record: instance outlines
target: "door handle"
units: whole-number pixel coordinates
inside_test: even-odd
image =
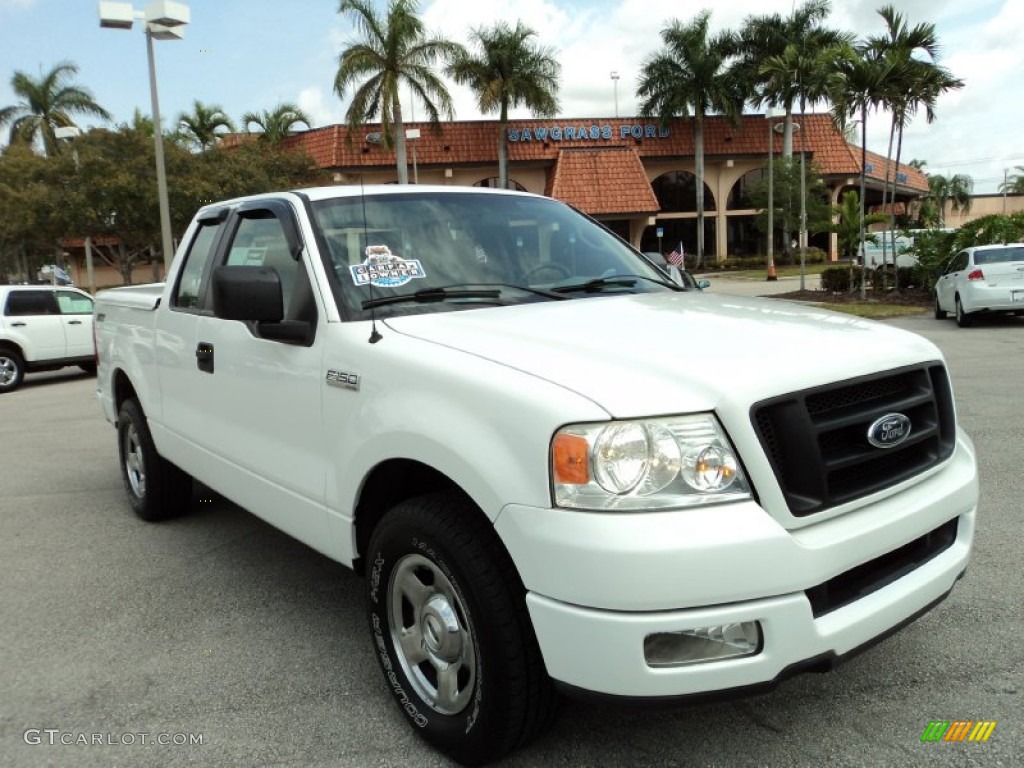
[[[12,322],[11,325],[13,327],[24,327],[28,324],[27,323],[22,321],[17,321],[19,322]]]
[[[214,371],[214,348],[212,344],[204,342],[199,342],[196,349],[197,366],[199,370],[212,374]]]
[[[67,323],[70,325],[81,325],[82,323],[81,321],[77,320],[72,320]]]

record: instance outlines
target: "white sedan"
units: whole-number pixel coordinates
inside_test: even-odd
[[[967,248],[959,252],[948,261],[935,287],[935,318],[944,319],[949,312],[954,313],[959,327],[971,326],[975,315],[982,313],[1024,314],[1024,244],[1004,245],[987,245]]]

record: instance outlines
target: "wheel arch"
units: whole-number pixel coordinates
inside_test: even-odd
[[[352,566],[357,573],[362,571],[362,558],[367,549],[375,527],[386,512],[399,503],[407,499],[438,491],[452,491],[464,496],[477,510],[481,518],[487,519],[479,507],[457,483],[445,474],[422,462],[410,459],[395,458],[387,460],[375,466],[366,477],[362,485],[355,508],[355,550]]]
[[[9,339],[0,339],[0,350],[4,349],[12,351],[18,354],[22,359],[27,361],[24,349],[16,341]]]
[[[116,370],[111,378],[111,385],[113,397],[114,411],[115,417],[120,411],[121,407],[126,400],[131,399],[139,399],[134,386],[125,371],[120,368]]]

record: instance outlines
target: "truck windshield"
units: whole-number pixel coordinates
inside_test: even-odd
[[[314,218],[327,245],[329,270],[340,310],[346,319],[369,319],[371,306],[380,317],[604,295],[674,290],[665,275],[609,231],[560,202],[545,198],[496,193],[424,191],[334,198],[313,202]]]

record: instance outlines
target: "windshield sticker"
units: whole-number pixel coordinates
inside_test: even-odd
[[[393,254],[386,245],[370,245],[365,248],[366,259],[363,263],[350,266],[350,270],[353,281],[356,286],[372,285],[378,287],[394,288],[404,285],[412,280],[427,277],[419,260],[402,258]]]

